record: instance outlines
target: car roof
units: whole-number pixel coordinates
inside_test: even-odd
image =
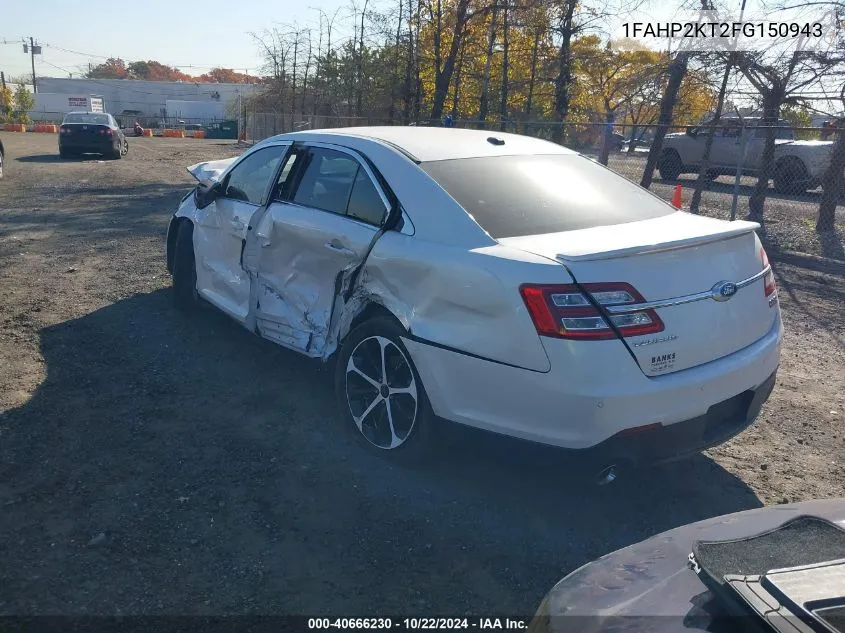
[[[379,141],[390,146],[416,161],[421,162],[492,156],[544,154],[575,154],[577,153],[560,145],[532,137],[495,131],[475,130],[458,128],[403,126],[373,126],[367,127],[335,128],[305,131],[280,135],[274,140],[291,140],[332,142],[332,137],[341,137]]]
[[[80,111],[73,111],[65,113],[65,116],[74,115],[85,115],[89,114],[98,115],[109,115],[109,113],[105,112]]]

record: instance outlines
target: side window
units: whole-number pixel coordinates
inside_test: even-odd
[[[296,163],[300,161],[304,156],[303,152],[294,150],[287,157],[274,186],[271,195],[271,201],[283,201],[287,193],[286,188],[291,178],[291,174]]]
[[[348,155],[334,150],[322,148],[313,148],[308,155],[309,162],[297,188],[293,200],[297,203],[341,215],[345,214],[358,168],[357,160]]]
[[[271,146],[254,152],[236,165],[227,177],[223,197],[259,205],[264,204],[264,197],[272,177],[275,173],[278,163],[287,148],[283,146]]]
[[[353,186],[347,209],[348,216],[379,226],[383,221],[387,210],[375,187],[366,171],[359,167]]]
[[[741,128],[740,124],[736,123],[730,123],[723,128],[722,135],[727,138],[739,138],[741,135]]]

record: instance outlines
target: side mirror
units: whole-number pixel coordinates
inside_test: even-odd
[[[686,134],[691,137],[695,138],[697,136],[698,132],[697,128],[693,127],[687,127],[686,130]]]
[[[195,203],[198,208],[203,208],[209,205],[219,196],[222,191],[221,183],[209,180],[204,180],[199,183],[195,190]]]

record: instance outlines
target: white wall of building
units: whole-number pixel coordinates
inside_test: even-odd
[[[106,111],[116,115],[126,110],[138,110],[148,117],[160,117],[164,115],[167,100],[218,102],[224,104],[224,111],[228,113],[236,106],[239,96],[245,97],[254,94],[257,90],[256,86],[245,84],[200,83],[186,82],[165,82],[134,80],[101,79],[38,78],[38,92],[53,93],[98,95],[104,98]]]

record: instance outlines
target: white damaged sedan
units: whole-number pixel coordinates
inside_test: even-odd
[[[518,135],[446,128],[374,127],[300,132],[268,138],[237,158],[188,167],[201,183],[179,204],[168,229],[167,256],[176,307],[189,310],[201,300],[210,303],[258,335],[310,357],[336,360],[336,395],[346,426],[368,446],[399,454],[416,453],[434,441],[430,431],[435,417],[596,457],[604,464],[653,462],[692,453],[727,440],[752,423],[772,390],[779,361],[782,327],[774,277],[752,222],[725,222],[682,212],[595,162],[559,145]]]

